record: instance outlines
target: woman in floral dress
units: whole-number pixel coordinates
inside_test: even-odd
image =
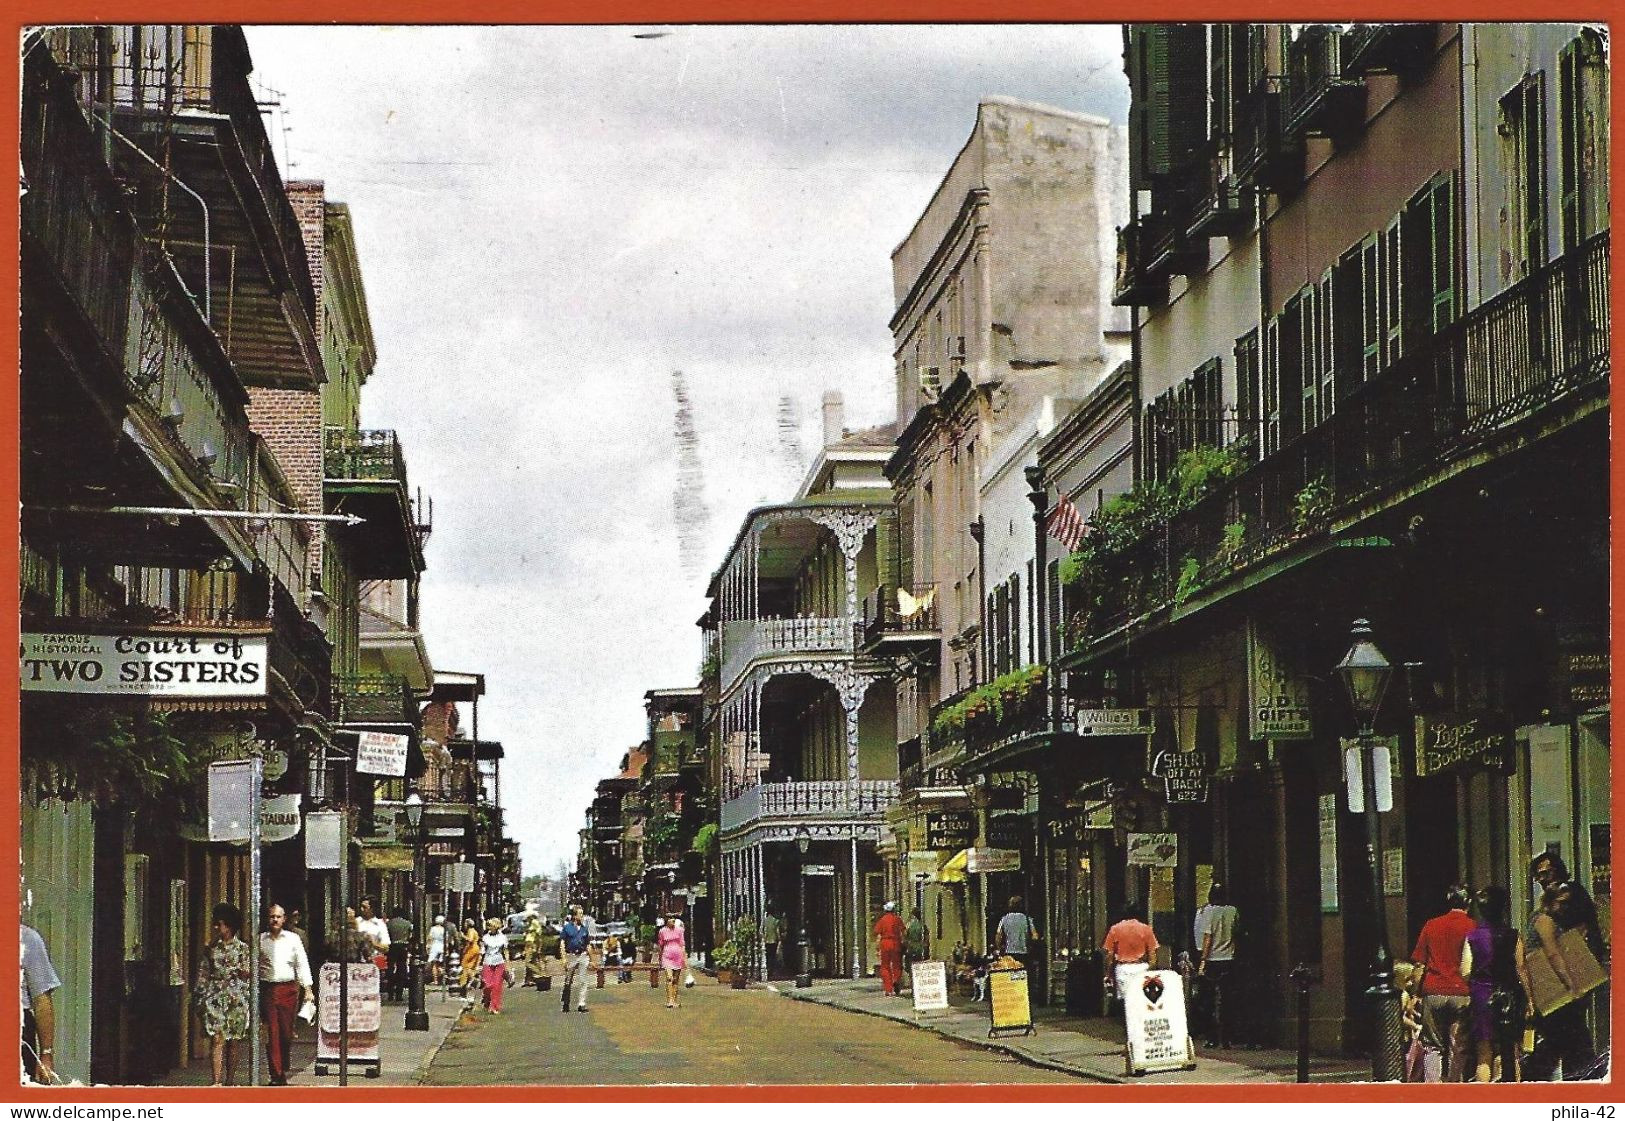
[[[236,1042],[249,1035],[251,1011],[251,961],[249,946],[238,937],[243,921],[241,910],[228,903],[220,903],[212,912],[216,937],[206,949],[197,973],[194,1000],[203,1022],[204,1032],[211,1038],[211,1058],[214,1086],[232,1084]]]

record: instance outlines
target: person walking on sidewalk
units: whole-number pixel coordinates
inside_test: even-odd
[[[486,921],[486,932],[481,940],[482,952],[481,963],[482,1001],[485,1008],[493,1015],[501,1014],[503,996],[508,966],[507,961],[508,938],[502,929],[502,920],[493,917]]]
[[[678,926],[678,916],[674,913],[666,915],[664,924],[657,933],[657,943],[659,950],[660,964],[665,976],[668,999],[667,1008],[678,1008],[678,993],[683,974],[687,966],[685,934],[682,928]]]
[[[282,905],[273,903],[267,913],[269,929],[260,935],[259,944],[261,978],[266,996],[261,1014],[267,1025],[266,1046],[271,1086],[287,1085],[295,1016],[301,999],[314,1002],[311,971],[303,943],[284,929],[286,918]]]
[[[38,1084],[49,1085],[56,1082],[54,1052],[55,1027],[54,994],[62,985],[42,936],[31,926],[20,923],[20,988],[22,1015],[21,1036],[21,1055],[24,1071],[29,1079]]]
[[[251,1017],[252,973],[249,946],[239,938],[243,920],[241,911],[232,904],[221,902],[212,911],[214,938],[199,962],[193,993],[193,1001],[202,1021],[204,1034],[209,1037],[213,1086],[232,1085],[237,1043],[249,1035]]]
[[[1106,979],[1112,986],[1118,1000],[1122,1000],[1125,987],[1133,976],[1144,973],[1150,966],[1159,944],[1151,927],[1141,920],[1139,904],[1128,902],[1120,910],[1120,921],[1109,928],[1102,947],[1105,952]]]
[[[571,993],[573,985],[578,988],[577,1011],[587,1012],[588,982],[591,966],[589,951],[590,941],[590,932],[584,920],[582,907],[572,906],[569,920],[563,925],[559,946],[560,961],[564,963],[562,1011],[567,1013],[571,1006]]]
[[[465,918],[462,931],[459,970],[459,984],[465,995],[478,975],[482,954],[479,930],[473,918]]]
[[[1477,925],[1467,912],[1470,895],[1465,885],[1453,884],[1446,891],[1447,910],[1424,923],[1412,954],[1412,960],[1422,968],[1420,985],[1424,1039],[1442,1052],[1445,1082],[1461,1082],[1469,1050],[1467,1032],[1470,1003],[1469,985],[1459,972],[1467,935]]]
[[[780,943],[782,936],[782,923],[773,910],[768,910],[763,919],[761,926],[761,935],[766,954],[768,977],[771,978],[777,974],[779,967]]]
[[[369,897],[361,899],[357,928],[369,941],[374,963],[380,971],[381,980],[386,976],[388,967],[388,953],[391,943],[387,924],[383,918],[376,915],[374,901]]]
[[[995,948],[1003,955],[1013,958],[1025,966],[1029,952],[1029,942],[1040,939],[1040,933],[1028,915],[1022,911],[1022,900],[1020,896],[1011,896],[1007,903],[1007,913],[999,920],[995,937]]]
[[[878,968],[884,996],[899,995],[898,988],[902,970],[902,956],[905,928],[901,918],[897,915],[895,902],[888,901],[884,904],[883,913],[872,928],[878,944]]]
[[[1224,885],[1215,883],[1210,886],[1208,903],[1198,911],[1195,921],[1195,930],[1200,956],[1197,973],[1211,988],[1211,1024],[1207,1046],[1228,1048],[1235,1023],[1234,1008],[1229,1006],[1234,994],[1230,990],[1235,954],[1235,934],[1239,919],[1238,909],[1228,902],[1228,892]]]

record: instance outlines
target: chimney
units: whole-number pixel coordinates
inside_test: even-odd
[[[844,419],[843,399],[840,392],[832,390],[824,392],[822,400],[823,432],[823,443],[825,447],[830,447],[840,442],[844,435],[843,423]]]

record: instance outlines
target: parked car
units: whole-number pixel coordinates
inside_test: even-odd
[[[606,937],[612,935],[618,938],[625,939],[630,935],[631,931],[630,925],[626,922],[617,920],[605,924],[604,929]]]

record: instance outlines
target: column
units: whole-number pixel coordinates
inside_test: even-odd
[[[755,847],[757,874],[756,915],[758,930],[766,915],[765,863],[765,850],[766,840]],[[759,978],[765,979],[767,974],[765,946],[759,936],[756,945],[756,953]]]
[[[859,875],[857,831],[853,826],[850,842],[851,866],[852,934],[851,959],[851,977],[855,980],[861,977],[861,955],[865,937],[865,916],[861,907],[861,885]]]

